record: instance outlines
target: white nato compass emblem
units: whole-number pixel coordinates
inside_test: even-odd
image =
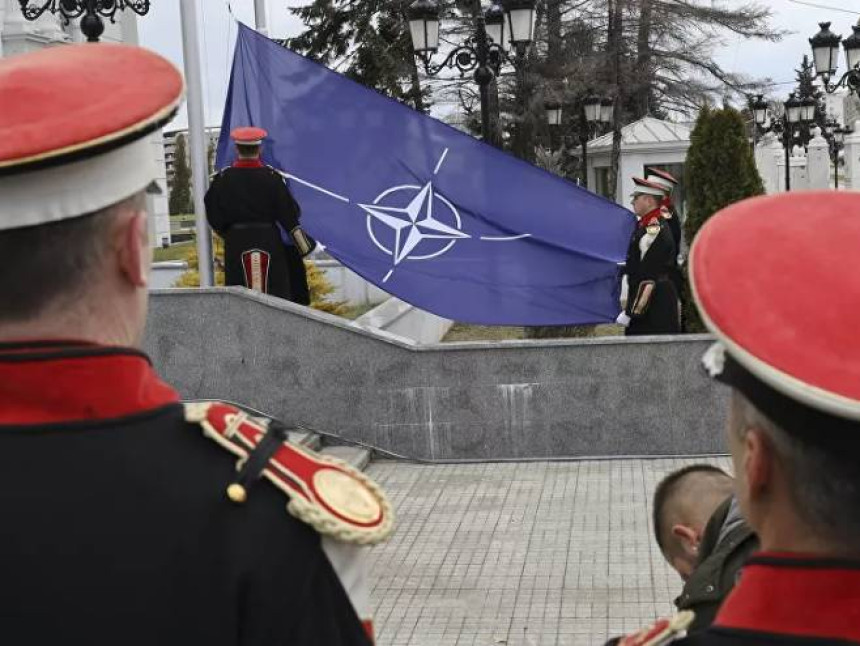
[[[422,186],[409,184],[394,186],[383,191],[369,204],[357,204],[366,213],[366,228],[368,235],[375,246],[392,259],[392,268],[382,279],[383,284],[389,280],[399,265],[406,261],[425,261],[439,257],[451,250],[458,241],[478,239],[482,241],[501,242],[528,238],[532,234],[524,234],[509,236],[473,236],[463,231],[462,219],[454,204],[435,190],[432,180]],[[286,177],[341,201],[351,203],[349,199],[331,192],[287,173],[282,173]],[[434,170],[434,176],[439,173],[448,154],[447,147],[442,154]]]

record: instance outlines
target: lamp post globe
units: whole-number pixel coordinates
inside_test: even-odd
[[[601,107],[601,97],[591,94],[583,100],[583,107],[586,121],[590,124],[598,123],[601,119],[602,114]]]
[[[485,27],[488,38],[495,44],[506,50],[508,40],[507,33],[508,27],[503,7],[499,3],[494,1],[484,14]]]
[[[601,101],[600,121],[606,124],[611,123],[613,119],[614,107],[614,101],[610,98],[603,98]]]
[[[534,0],[504,0],[503,5],[508,21],[510,40],[513,45],[522,50],[533,41],[535,25],[535,4]]]
[[[835,75],[838,68],[839,47],[841,40],[841,36],[830,31],[830,22],[819,23],[820,31],[808,40],[813,50],[813,59],[817,76],[831,76]]]
[[[852,27],[852,34],[843,41],[843,45],[845,52],[846,60],[849,70],[860,69],[860,23]]]
[[[407,14],[413,49],[416,53],[431,53],[437,51],[439,43],[439,5],[433,0],[416,0],[408,7]]]
[[[789,96],[788,100],[784,102],[784,106],[786,119],[789,124],[795,124],[801,121],[801,102],[793,92]]]
[[[558,126],[561,124],[562,116],[562,106],[560,102],[553,100],[547,100],[544,105],[548,125],[553,126]]]
[[[808,122],[814,121],[815,115],[816,102],[814,98],[810,96],[801,98],[801,121]]]
[[[753,114],[755,123],[760,126],[762,126],[766,123],[768,106],[767,102],[764,100],[762,95],[757,95],[754,101],[752,102],[751,107]]]

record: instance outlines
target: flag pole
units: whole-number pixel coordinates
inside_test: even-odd
[[[204,198],[208,185],[208,167],[206,154],[205,127],[203,107],[200,56],[197,23],[197,0],[180,0],[184,66],[187,91],[188,130],[192,179],[192,191],[195,214],[200,287],[213,287],[213,264],[212,239],[206,218]]]
[[[254,0],[255,14],[255,27],[258,32],[265,36],[268,36],[267,16],[266,5],[266,0]]]

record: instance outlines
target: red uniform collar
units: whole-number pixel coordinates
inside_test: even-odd
[[[671,210],[673,206],[672,200],[670,196],[666,195],[661,201],[661,206]]]
[[[78,421],[106,420],[148,411],[179,401],[178,394],[158,378],[145,354],[131,349],[67,341],[47,341],[9,344],[0,344],[0,425],[39,425]]]
[[[751,558],[742,573],[739,583],[724,603],[715,621],[715,627],[794,636],[828,638],[860,642],[860,562],[828,560],[794,555],[760,553]]]
[[[662,216],[662,206],[658,206],[657,208],[653,209],[641,217],[639,221],[639,227],[644,228],[655,222],[659,222],[659,221]]]
[[[265,167],[261,159],[237,159],[233,162],[232,167],[237,168],[260,168]]]

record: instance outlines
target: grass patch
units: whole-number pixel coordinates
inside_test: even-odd
[[[623,329],[620,325],[610,324],[604,324],[592,326],[564,326],[539,328],[541,332],[539,337],[531,336],[532,330],[521,327],[501,326],[486,326],[455,323],[442,340],[442,342],[517,340],[524,339],[581,338],[623,336]]]
[[[486,341],[515,340],[524,338],[524,327],[500,326],[485,326],[460,323],[455,323],[443,338],[441,342]]]
[[[376,307],[378,304],[365,303],[363,304],[352,306],[348,306],[345,311],[341,316],[348,319],[354,320],[365,314]]]
[[[194,242],[186,242],[182,243],[179,243],[166,248],[155,248],[153,251],[153,260],[156,262],[168,261],[185,260],[190,249],[194,246]]]

